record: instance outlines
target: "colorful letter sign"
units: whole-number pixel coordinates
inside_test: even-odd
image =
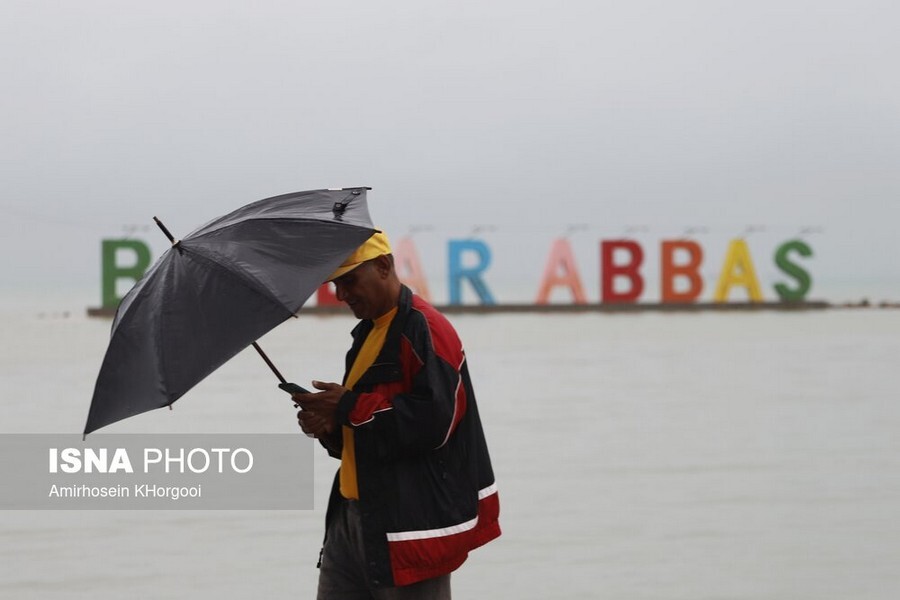
[[[625,304],[640,302],[645,289],[644,266],[645,253],[640,243],[629,239],[600,240],[600,303]],[[697,302],[703,294],[705,286],[701,274],[705,253],[700,244],[692,239],[661,240],[659,250],[660,304],[687,304]],[[448,241],[447,254],[449,305],[463,304],[463,287],[467,283],[477,296],[477,303],[488,305],[497,303],[485,280],[493,258],[490,246],[482,240],[465,239]],[[123,279],[135,281],[141,278],[151,262],[150,250],[145,243],[132,239],[102,240],[102,299],[104,308],[115,308],[120,301],[116,285]],[[575,255],[568,239],[560,238],[553,241],[546,261],[535,301],[536,305],[547,305],[555,291],[561,287],[574,305],[592,302],[585,292]],[[763,302],[764,298],[748,243],[743,239],[732,239],[728,245],[722,267],[712,295],[716,303],[728,302],[735,288],[744,288],[749,302]],[[812,278],[800,259],[811,257],[814,253],[807,243],[797,239],[784,242],[774,252],[774,265],[788,280],[773,283],[772,288],[782,302],[802,302],[812,288]],[[430,300],[427,278],[413,240],[406,236],[394,245],[394,261],[400,280],[425,299]],[[315,293],[318,306],[340,305],[331,283],[321,285]]]

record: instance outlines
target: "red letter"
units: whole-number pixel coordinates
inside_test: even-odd
[[[629,240],[615,240],[601,242],[601,269],[602,273],[601,292],[601,298],[603,303],[627,303],[636,301],[641,295],[644,285],[643,279],[640,275],[639,270],[643,260],[643,251],[637,242]],[[631,289],[624,292],[616,292],[615,287],[615,277],[625,277],[631,281]],[[617,250],[627,252],[630,256],[630,261],[624,264],[615,264],[614,259]]]
[[[337,306],[342,304],[336,297],[334,290],[333,284],[328,281],[317,289],[316,297],[318,306]]]
[[[663,241],[661,247],[661,301],[675,303],[692,303],[701,295],[703,287],[703,281],[698,271],[703,259],[703,251],[699,244],[693,241],[682,240],[678,241]],[[689,285],[687,291],[679,292],[675,290],[675,279],[680,276],[688,279]],[[675,254],[679,249],[687,252],[690,258],[686,264],[675,265]]]
[[[554,241],[544,272],[536,303],[540,305],[547,304],[552,290],[555,286],[567,286],[571,292],[575,304],[586,304],[586,298],[568,239],[562,238]],[[562,273],[558,274],[561,269]]]

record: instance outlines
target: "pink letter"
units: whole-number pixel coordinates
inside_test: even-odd
[[[578,270],[574,259],[569,241],[563,237],[554,241],[544,272],[536,303],[542,305],[548,303],[553,288],[559,286],[567,286],[572,293],[574,304],[585,304],[586,300]]]

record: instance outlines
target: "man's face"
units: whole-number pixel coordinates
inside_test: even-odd
[[[335,285],[337,299],[347,304],[358,319],[368,319],[373,320],[385,314],[393,307],[385,283],[385,278],[379,266],[379,259],[373,259],[362,264],[356,268],[333,281]]]

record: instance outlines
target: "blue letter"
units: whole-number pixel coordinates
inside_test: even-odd
[[[465,278],[471,283],[482,304],[490,305],[495,304],[493,296],[479,275],[489,267],[491,259],[491,253],[489,247],[483,242],[479,240],[450,240],[448,249],[449,265],[449,288],[451,304],[462,304],[461,295],[461,283]],[[462,254],[466,251],[472,251],[478,254],[478,262],[474,267],[464,268],[462,264]]]

